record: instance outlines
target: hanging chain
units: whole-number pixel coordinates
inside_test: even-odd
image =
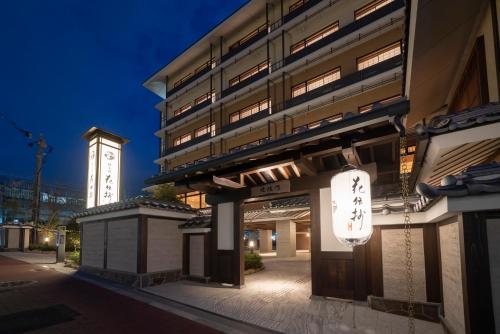
[[[404,205],[404,227],[405,245],[406,267],[407,290],[408,316],[408,333],[413,334],[415,333],[414,313],[414,298],[415,292],[413,282],[413,260],[412,251],[411,228],[410,208],[409,197],[410,193],[408,180],[409,172],[407,162],[407,140],[406,135],[400,136],[400,149],[401,171],[402,194]]]

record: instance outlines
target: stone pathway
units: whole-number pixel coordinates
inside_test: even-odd
[[[407,318],[373,310],[364,305],[355,304],[355,322],[356,328],[353,328],[353,313],[352,304],[338,301],[320,298],[310,299],[311,286],[310,273],[310,255],[306,253],[298,253],[296,258],[279,259],[274,257],[262,257],[267,269],[245,277],[245,286],[240,289],[229,288],[216,285],[208,285],[187,281],[182,281],[148,288],[144,291],[176,301],[238,320],[254,324],[284,333],[343,333],[388,334],[403,333],[407,332]],[[436,334],[444,333],[440,324],[416,320],[417,333]]]

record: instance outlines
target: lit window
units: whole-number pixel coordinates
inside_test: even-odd
[[[174,83],[174,88],[178,86],[188,80],[192,75],[190,72],[189,74],[179,80],[175,82]]]
[[[357,63],[357,69],[362,70],[364,69],[401,54],[401,43],[398,41],[388,46],[378,50],[360,58],[358,58]]]
[[[309,123],[305,125],[297,127],[292,130],[293,133],[295,133],[299,132],[299,129],[304,127],[308,129],[312,129],[316,128],[320,126],[326,122],[329,123],[333,123],[338,121],[342,119],[342,114],[338,114],[324,119]]]
[[[244,80],[249,78],[268,68],[268,62],[264,61],[239,75],[229,80],[229,86],[233,86]]]
[[[201,104],[203,102],[211,98],[213,103],[215,92],[213,89],[212,92],[209,92],[195,99],[194,104],[195,105]]]
[[[259,112],[267,109],[270,107],[270,103],[271,102],[266,99],[261,101],[250,106],[246,107],[239,111],[235,112],[230,115],[230,123],[233,123],[240,120]]]
[[[192,137],[191,133],[187,133],[174,139],[174,146],[177,146],[186,142],[190,141],[192,138]]]
[[[211,133],[211,137],[215,135],[215,122],[213,122],[213,123],[205,125],[195,130],[195,137],[199,137],[204,135],[208,133]]]
[[[178,109],[174,111],[174,116],[177,116],[187,111],[192,107],[191,103],[189,103],[185,105]]]
[[[301,7],[306,3],[309,1],[307,0],[299,0],[289,6],[289,13]]]
[[[293,54],[309,46],[331,34],[339,29],[339,25],[338,21],[326,27],[320,31],[305,39],[291,46],[291,54]]]
[[[292,97],[296,97],[310,91],[340,79],[340,67],[316,77],[309,80],[304,83],[299,84],[292,87]]]
[[[363,17],[375,11],[388,4],[392,2],[394,0],[377,0],[372,2],[371,2],[364,6],[356,10],[354,14],[355,18],[355,20],[358,20]]]
[[[397,95],[382,100],[365,105],[358,108],[358,112],[361,113],[365,113],[370,111],[373,110],[374,107],[381,106],[388,104],[399,99],[400,99],[401,95]]]

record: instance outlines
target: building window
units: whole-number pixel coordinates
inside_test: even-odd
[[[371,13],[392,2],[394,0],[378,0],[371,2],[364,6],[356,10],[354,13],[355,20],[358,20],[365,16],[366,16]]]
[[[211,133],[211,136],[215,136],[215,122],[210,123],[212,124],[208,124],[196,129],[194,134],[195,138],[202,136],[208,133]]]
[[[231,50],[237,47],[238,47],[246,42],[263,30],[267,29],[267,24],[265,23],[256,29],[252,31],[236,42],[229,46],[229,50]]]
[[[413,165],[415,156],[416,146],[412,145],[414,146],[408,146],[406,150],[406,156],[404,160],[402,156],[401,157],[401,163],[400,174],[404,174],[403,167],[403,162],[406,162],[406,170],[407,174],[410,174],[412,170]],[[404,152],[402,149],[399,153],[404,154]]]
[[[401,42],[399,41],[390,45],[364,56],[357,59],[357,69],[362,70],[377,64],[381,62],[401,54]]]
[[[342,120],[342,114],[338,114],[327,118],[316,121],[300,126],[293,128],[292,133],[299,133],[301,128],[313,129],[321,126],[327,123],[333,123]]]
[[[174,83],[174,88],[178,86],[188,80],[192,75],[192,73],[189,73],[189,74],[185,76],[179,80],[175,82]]]
[[[362,106],[358,107],[358,112],[361,113],[365,113],[370,111],[374,109],[375,106],[375,108],[388,104],[397,100],[400,99],[401,95],[397,95],[381,100]]]
[[[313,44],[331,34],[339,29],[339,25],[338,21],[334,23],[329,25],[318,32],[301,41],[296,43],[290,47],[290,53],[293,54]]]
[[[174,111],[174,116],[177,116],[189,110],[190,108],[191,110],[192,104],[190,103],[187,104]]]
[[[215,92],[213,89],[212,92],[209,92],[195,99],[194,104],[195,105],[201,104],[202,103],[211,98],[213,103],[215,99]]]
[[[187,133],[187,134],[182,135],[174,139],[174,147],[189,141],[193,138],[192,137],[191,133]]]
[[[289,6],[289,13],[301,7],[306,3],[309,1],[307,0],[299,0],[293,3],[293,4]]]
[[[237,76],[229,80],[229,85],[230,87],[235,85],[242,81],[243,81],[251,77],[268,68],[268,62],[267,60],[257,65]]]
[[[211,60],[201,65],[195,69],[194,73],[196,74],[206,69],[207,68],[214,68],[216,66],[215,59],[216,58],[212,58]]]
[[[292,87],[292,96],[293,98],[320,87],[340,79],[341,76],[340,71],[340,67],[320,75],[305,82],[296,85]]]
[[[239,151],[249,145],[260,145],[268,141],[269,139],[269,137],[265,137],[252,142],[251,142],[241,145],[229,149],[229,153],[233,153],[234,152]]]
[[[267,109],[270,108],[271,101],[266,99],[251,105],[231,114],[230,115],[230,123],[233,123],[250,116],[254,114]]]
[[[182,203],[190,205],[193,209],[199,209],[204,208],[208,205],[206,205],[205,197],[205,193],[197,192],[191,192],[189,193],[177,195],[178,198]]]

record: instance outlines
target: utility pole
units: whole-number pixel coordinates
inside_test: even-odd
[[[32,145],[37,144],[36,163],[34,176],[33,189],[33,199],[32,218],[35,228],[34,238],[35,243],[38,243],[38,230],[40,210],[40,198],[41,178],[41,174],[43,159],[46,153],[45,152],[48,146],[42,133],[41,135],[40,133],[38,141],[31,143]]]

